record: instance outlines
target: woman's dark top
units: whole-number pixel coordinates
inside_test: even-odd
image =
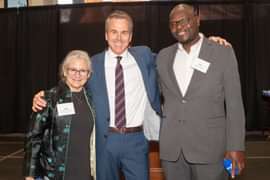
[[[83,180],[90,180],[90,143],[90,137],[93,127],[93,119],[92,114],[87,103],[86,98],[83,91],[79,92],[72,92],[72,100],[74,104],[75,110],[75,114],[73,118],[71,123],[69,147],[67,155],[67,163],[66,168],[65,180],[72,180],[76,179]]]

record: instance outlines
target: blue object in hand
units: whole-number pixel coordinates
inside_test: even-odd
[[[231,177],[232,165],[232,160],[230,159],[224,159],[223,163],[224,167]],[[239,171],[237,165],[235,165],[235,175],[238,175]]]

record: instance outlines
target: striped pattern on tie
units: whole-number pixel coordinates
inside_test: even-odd
[[[126,119],[125,104],[125,94],[124,83],[124,79],[123,68],[120,62],[122,58],[121,56],[117,56],[116,59],[117,59],[117,63],[115,73],[115,126],[118,128],[125,127],[126,123]]]

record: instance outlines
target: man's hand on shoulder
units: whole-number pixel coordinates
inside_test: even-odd
[[[44,100],[44,96],[45,92],[43,91],[41,91],[36,94],[35,95],[33,99],[32,105],[32,109],[35,113],[36,112],[43,110],[43,108],[47,106],[47,102]]]
[[[211,41],[215,42],[221,45],[228,47],[232,47],[231,43],[230,43],[225,39],[221,37],[217,36],[210,36],[208,39]]]

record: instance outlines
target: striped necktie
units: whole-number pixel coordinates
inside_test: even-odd
[[[126,119],[125,104],[125,94],[124,83],[124,79],[123,68],[120,62],[122,58],[121,56],[117,56],[116,59],[117,59],[117,63],[115,73],[115,126],[118,128],[125,127],[126,123]]]

